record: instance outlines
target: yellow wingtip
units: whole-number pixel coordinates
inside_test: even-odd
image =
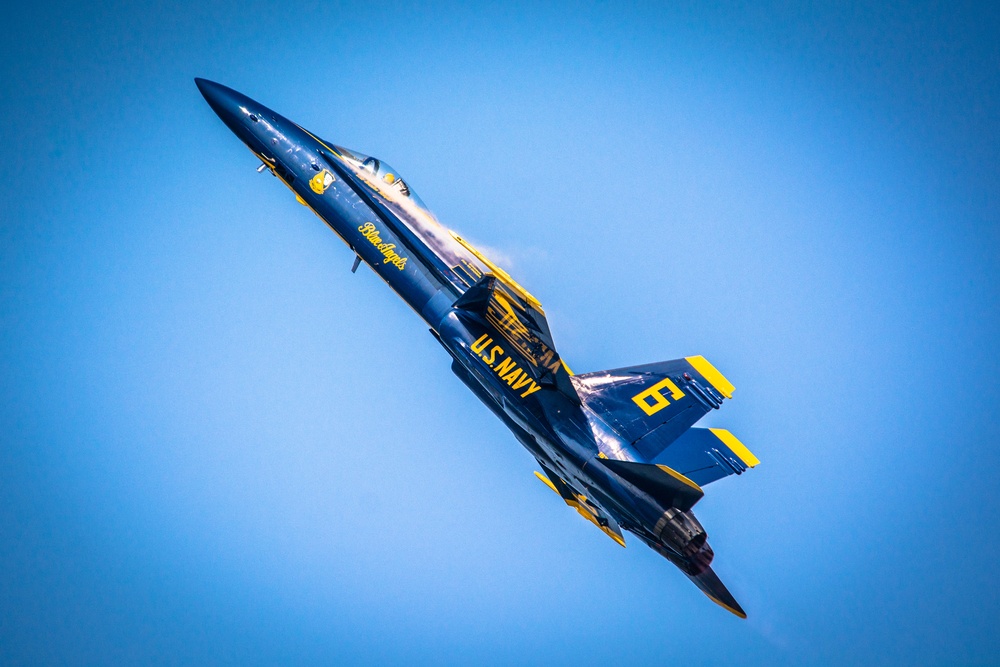
[[[608,527],[602,525],[592,511],[582,502],[578,500],[563,498],[566,504],[574,508],[583,518],[592,523],[622,547],[626,549],[626,544],[623,538]],[[551,489],[558,495],[562,496],[551,481],[544,475],[538,471],[534,471],[534,475]]]
[[[604,532],[623,548],[627,548],[626,544],[624,539],[613,531],[607,528],[602,527],[603,532]]]
[[[554,492],[561,496],[556,488],[552,482],[544,475],[538,471],[534,471],[534,475]]]
[[[711,363],[702,356],[685,357],[685,360],[699,373],[717,390],[727,399],[731,399],[735,388]]]
[[[726,429],[721,429],[711,428],[709,430],[749,467],[753,468],[759,464],[760,460],[734,435]]]

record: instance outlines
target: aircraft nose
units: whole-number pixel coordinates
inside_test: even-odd
[[[220,84],[201,78],[195,78],[195,82],[199,90],[208,103],[220,118],[228,124],[231,120],[236,106],[234,91]]]
[[[260,105],[244,95],[219,83],[200,78],[195,78],[195,83],[210,106],[227,127],[246,143],[251,141],[253,134],[247,126],[247,119],[256,119],[254,112],[259,113],[265,110]]]
[[[295,126],[271,110],[241,93],[216,82],[201,78],[195,78],[195,82],[208,104],[229,129],[256,154],[272,153],[276,145],[281,141],[285,141],[288,133],[294,134]]]

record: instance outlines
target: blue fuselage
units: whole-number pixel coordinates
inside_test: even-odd
[[[234,90],[199,79],[199,88],[221,119],[303,203],[318,215],[332,230],[428,324],[429,328],[453,358],[453,370],[506,425],[550,474],[554,473],[586,501],[596,504],[615,520],[675,562],[678,554],[662,552],[662,542],[650,530],[669,509],[594,461],[599,457],[635,461],[635,453],[569,394],[556,390],[560,382],[569,382],[569,371],[558,359],[541,375],[538,361],[503,338],[497,327],[481,314],[454,306],[481,277],[498,269],[434,219],[395,172],[376,160],[325,142],[275,112]]]

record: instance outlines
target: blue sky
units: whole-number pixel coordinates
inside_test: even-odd
[[[8,9],[0,62],[0,125],[6,158],[0,200],[0,647],[12,664],[653,664],[990,664],[997,654],[998,450],[998,270],[1000,262],[1000,15],[977,4],[829,7],[777,4],[438,6],[418,10],[390,4],[308,4],[253,3],[46,5]],[[624,551],[569,510],[533,477],[531,457],[450,373],[446,356],[415,315],[368,271],[350,275],[351,253],[277,182],[254,172],[255,159],[207,108],[192,81],[211,78],[258,99],[324,138],[390,161],[445,224],[492,250],[544,304],[561,354],[578,373],[702,353],[734,381],[736,397],[705,423],[732,430],[763,460],[757,470],[710,486],[698,509],[716,552],[715,568],[750,615],[742,622],[712,604],[666,561],[633,540]]]

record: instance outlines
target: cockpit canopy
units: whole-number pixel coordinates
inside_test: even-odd
[[[426,211],[427,207],[417,195],[410,188],[395,169],[383,161],[340,146],[333,146],[341,155],[358,169],[366,173],[369,179],[378,181],[381,190],[383,188],[393,194],[410,200],[418,206]]]

